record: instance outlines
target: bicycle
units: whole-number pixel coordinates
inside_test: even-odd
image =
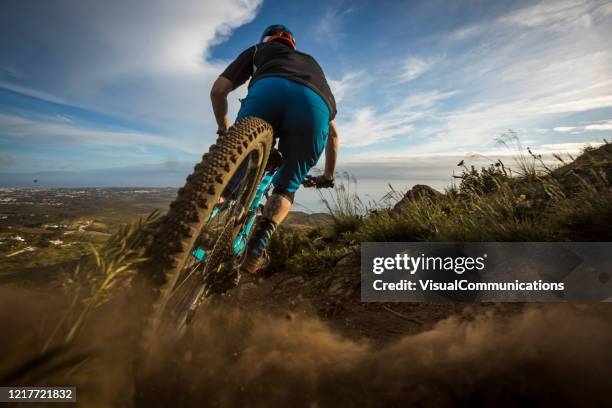
[[[247,117],[233,125],[225,135],[221,135],[195,167],[183,188],[179,189],[177,196],[145,253],[149,260],[145,268],[154,285],[158,289],[146,336],[148,344],[155,340],[160,329],[164,327],[166,335],[181,337],[189,326],[199,308],[214,294],[223,293],[235,286],[239,262],[244,255],[249,235],[263,207],[262,202],[271,188],[274,175],[282,162],[282,156],[273,147],[273,128],[261,118]],[[304,186],[313,187],[312,179],[306,179]]]

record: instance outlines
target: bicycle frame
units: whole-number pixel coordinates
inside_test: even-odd
[[[256,211],[264,197],[270,188],[271,187],[275,172],[266,171],[255,193],[248,210],[248,220],[245,225],[237,236],[234,241],[234,256],[241,256],[247,246],[247,240],[256,218]]]
[[[250,204],[247,213],[247,220],[244,226],[236,237],[233,244],[234,254],[237,257],[241,256],[246,248],[248,238],[257,216],[256,211],[259,207],[264,197],[271,187],[276,170],[271,172],[266,170]],[[206,262],[206,251],[200,248],[192,250],[192,255],[201,261]],[[213,209],[213,210],[209,217],[209,221],[215,218],[223,208],[218,206]]]

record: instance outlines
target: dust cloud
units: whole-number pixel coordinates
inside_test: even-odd
[[[587,401],[606,401],[612,367],[612,309],[599,306],[546,305],[528,307],[519,315],[502,317],[492,314],[479,315],[469,322],[459,318],[449,318],[438,323],[433,329],[405,337],[390,345],[377,347],[367,341],[357,342],[346,339],[316,318],[276,318],[240,310],[216,310],[197,322],[191,335],[177,351],[167,353],[157,381],[159,393],[154,398],[161,406],[172,402],[179,392],[185,405],[236,406],[285,406],[297,401],[307,406],[375,406],[405,403],[444,406],[479,402],[500,405],[511,405],[535,401],[579,405]]]
[[[299,406],[394,406],[405,405],[446,406],[471,404],[505,406],[537,402],[547,404],[580,405],[609,402],[608,392],[612,370],[612,308],[604,304],[580,305],[553,304],[545,305],[527,305],[521,313],[501,316],[492,312],[480,314],[468,320],[458,316],[440,321],[432,328],[385,345],[348,339],[318,318],[297,316],[277,317],[243,308],[215,307],[199,317],[186,338],[159,353],[157,371],[145,378],[134,376],[133,363],[138,335],[131,332],[125,303],[100,310],[101,316],[91,319],[74,349],[95,349],[95,355],[65,375],[79,383],[81,403],[105,406]],[[11,354],[4,353],[2,367],[15,362],[27,346],[30,354],[46,337],[40,333],[52,327],[50,314],[61,316],[61,307],[44,305],[64,305],[32,291],[5,288],[0,294],[0,322],[5,330],[0,345]]]

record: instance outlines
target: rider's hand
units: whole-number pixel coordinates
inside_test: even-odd
[[[216,132],[218,136],[224,137],[223,136],[227,135],[227,134],[229,130],[228,128],[218,128],[217,132]]]
[[[328,179],[323,175],[318,176],[307,176],[302,183],[305,187],[326,188],[330,188],[334,187],[334,179]]]

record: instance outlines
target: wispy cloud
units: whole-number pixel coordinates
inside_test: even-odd
[[[19,143],[34,144],[43,143],[47,146],[68,142],[73,146],[77,145],[84,146],[93,145],[117,148],[130,148],[140,151],[149,147],[160,147],[192,154],[195,146],[170,137],[126,130],[108,130],[74,125],[66,122],[60,118],[39,116],[34,119],[27,118],[15,115],[0,114],[0,141],[11,143]]]
[[[49,93],[16,83],[12,83],[5,81],[0,80],[0,88],[8,89],[7,90],[50,102],[63,104],[66,102],[58,97]]]
[[[370,106],[356,109],[350,117],[339,124],[339,129],[341,133],[340,142],[344,147],[362,147],[390,140],[399,136],[406,136],[415,130],[415,122],[434,112],[432,108],[439,102],[451,97],[454,93],[448,92],[431,91],[431,92],[418,93],[410,95],[402,101],[395,104],[392,108],[385,111]]]
[[[533,150],[547,155],[553,152],[578,153],[587,143],[598,145],[601,141],[585,140],[581,133],[610,130],[612,122],[580,123],[580,114],[612,107],[612,51],[607,44],[604,33],[612,34],[609,13],[602,8],[602,2],[577,0],[564,2],[543,1],[514,11],[491,21],[466,27],[449,35],[441,44],[442,49],[431,48],[434,54],[445,55],[444,59],[407,56],[395,82],[406,85],[404,99],[392,99],[402,92],[399,86],[391,87],[386,102],[381,107],[370,103],[354,107],[352,114],[343,118],[340,127],[344,149],[343,164],[356,160],[361,163],[404,162],[421,157],[455,157],[476,152],[492,155],[505,155],[493,140],[507,129],[537,128],[533,133],[521,132],[521,137],[528,140]],[[458,46],[456,41],[469,38],[469,43],[463,44],[460,52],[446,52]],[[556,121],[569,122],[562,126],[550,127],[549,123]],[[551,140],[555,134],[564,138],[563,143]],[[381,77],[374,85],[390,81],[388,77]],[[368,152],[350,150],[368,145]],[[439,87],[426,92],[427,86]],[[419,77],[429,73],[426,81]]]
[[[349,121],[340,125],[339,128],[341,135],[340,141],[343,146],[350,147],[356,147],[365,146],[385,141],[399,135],[404,135],[414,129],[411,118],[407,117],[403,118],[394,113],[383,116],[377,116],[374,108],[361,108],[354,112],[354,113]]]
[[[564,133],[570,132],[576,129],[577,129],[577,127],[571,126],[566,126],[564,127],[557,127],[553,128],[553,131],[557,132]]]
[[[544,152],[556,152],[572,154],[580,153],[587,146],[598,147],[604,144],[599,141],[591,141],[589,142],[580,142],[558,143],[544,144],[535,149],[535,153]]]
[[[435,163],[444,164],[443,169],[448,172],[454,166],[448,164],[464,159],[481,163],[491,163],[500,158],[507,162],[517,155],[515,151],[496,144],[492,146],[476,150],[439,149],[436,153],[424,153],[409,147],[393,151],[379,150],[356,154],[342,160],[343,166],[352,165],[362,165],[367,166],[372,163],[395,165],[412,162],[421,163],[425,162],[435,166]],[[551,162],[555,161],[553,153],[574,155],[583,151],[586,146],[597,147],[603,145],[602,141],[591,140],[582,142],[552,143],[545,143],[525,144],[533,153],[545,155],[544,159]]]
[[[436,63],[440,61],[441,57],[432,57],[424,58],[411,56],[406,59],[402,62],[400,69],[400,73],[398,76],[398,82],[403,83],[407,82],[412,81],[431,69]]]
[[[416,154],[431,154],[441,151],[461,151],[490,148],[495,137],[508,128],[542,128],[542,124],[574,114],[612,107],[612,52],[605,38],[612,35],[609,13],[601,11],[602,1],[575,1],[559,2],[543,1],[510,13],[491,22],[465,27],[459,37],[470,37],[470,44],[463,45],[464,51],[445,55],[443,66],[433,72],[426,83],[453,84],[450,90],[455,92],[444,105],[435,104],[424,112],[427,120],[406,122],[411,124],[406,133],[421,137],[409,149]],[[419,83],[417,75],[431,68],[431,64],[409,58],[407,68],[402,75]],[[396,119],[395,115],[379,114],[376,120],[378,128],[388,129]],[[458,34],[454,31],[440,44],[447,48],[456,47]],[[379,140],[401,139],[403,133],[392,131]],[[585,130],[607,129],[607,124],[596,124]],[[375,139],[365,130],[363,139],[376,144]],[[569,124],[556,130],[572,132],[574,125]],[[370,124],[365,120],[353,120],[354,126]],[[590,21],[589,25],[574,22],[581,19]],[[399,149],[396,145],[388,147],[390,153]],[[552,34],[550,29],[565,28]],[[437,128],[437,132],[430,134],[429,128]]]
[[[535,5],[517,10],[517,11],[499,19],[501,23],[515,24],[532,28],[536,27],[552,30],[565,30],[569,27],[575,25],[583,27],[590,27],[592,23],[592,12],[602,6],[602,2],[597,2],[586,0],[554,0],[550,1],[543,1]]]
[[[342,28],[345,17],[353,12],[355,8],[345,5],[344,1],[338,1],[334,2],[330,2],[321,16],[317,16],[317,22],[313,27],[313,31],[314,37],[317,42],[325,44],[327,46],[338,47],[343,39],[347,34]]]
[[[607,131],[612,130],[612,120],[602,123],[597,123],[588,125],[583,128],[587,131]]]
[[[559,126],[552,128],[552,131],[560,133],[581,133],[599,131],[608,131],[612,130],[612,120],[608,120],[606,121],[600,121],[592,123],[587,124],[583,124],[576,126]]]
[[[612,4],[607,0],[541,0],[534,3],[528,3],[507,14],[492,20],[468,25],[460,28],[452,32],[448,37],[457,40],[467,40],[486,33],[493,34],[495,30],[500,30],[505,28],[520,27],[531,29],[566,32],[570,29],[589,29],[595,24],[599,23],[608,16],[612,14]]]
[[[328,80],[330,86],[333,94],[337,103],[343,101],[345,97],[356,90],[356,88],[360,87],[360,83],[363,84],[362,77],[364,72],[359,71],[355,72],[350,72],[346,73],[338,80],[332,79]]]

